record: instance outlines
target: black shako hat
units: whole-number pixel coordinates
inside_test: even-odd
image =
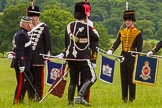
[[[125,20],[129,20],[136,21],[135,16],[135,11],[133,10],[125,10],[123,14],[123,19]]]
[[[27,15],[30,16],[40,16],[40,10],[39,6],[29,6],[27,9]]]
[[[84,19],[88,16],[89,18],[90,14],[91,7],[90,4],[87,2],[78,2],[75,4],[74,17],[79,20]]]

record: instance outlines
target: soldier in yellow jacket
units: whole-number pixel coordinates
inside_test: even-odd
[[[142,50],[143,40],[142,36],[141,31],[137,29],[134,25],[135,19],[135,11],[133,10],[125,10],[123,14],[123,18],[126,27],[124,29],[120,30],[118,36],[116,40],[110,49],[110,50],[107,51],[107,55],[112,55],[113,52],[117,49],[121,42],[122,44],[122,48],[121,55],[125,57],[125,59],[120,65],[121,78],[122,94],[122,98],[124,102],[127,102],[128,98],[128,92],[129,94],[129,101],[132,102],[135,98],[136,89],[136,85],[132,83],[132,79],[134,67],[135,57],[133,57],[129,51],[134,51],[141,52]]]

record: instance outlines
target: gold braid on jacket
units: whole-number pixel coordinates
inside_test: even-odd
[[[120,30],[120,35],[121,35],[120,39],[122,43],[122,51],[129,52],[127,51],[133,50],[131,48],[134,41],[136,37],[137,35],[138,37],[138,35],[141,31],[137,29],[134,27],[129,27],[131,28],[126,28],[122,30]]]

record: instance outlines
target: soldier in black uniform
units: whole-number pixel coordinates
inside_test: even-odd
[[[27,16],[23,16],[21,19],[20,24],[20,28],[15,34],[13,38],[13,52],[15,53],[15,57],[12,60],[11,68],[15,68],[17,83],[17,84],[14,97],[14,104],[16,104],[23,103],[24,97],[25,94],[24,94],[26,90],[24,91],[25,84],[25,80],[27,80],[25,75],[24,74],[28,75],[30,73],[30,69],[31,57],[32,53],[31,42],[28,36],[27,32],[31,30],[32,24],[32,20],[31,18]]]
[[[124,13],[123,18],[125,22],[126,28],[123,29],[119,31],[119,34],[116,40],[113,45],[109,51],[107,51],[107,55],[111,55],[118,47],[120,44],[121,42],[122,44],[122,50],[121,55],[124,56],[125,60],[120,64],[121,80],[122,92],[122,98],[124,102],[127,102],[128,98],[128,90],[129,92],[129,100],[131,103],[135,99],[136,85],[132,83],[133,70],[134,70],[135,57],[134,57],[127,51],[136,51],[141,52],[142,50],[143,40],[142,36],[141,31],[137,29],[134,25],[135,19],[135,11],[133,10],[125,10]]]
[[[85,98],[89,89],[95,82],[97,78],[93,68],[91,60],[92,58],[92,52],[91,54],[92,48],[92,42],[97,43],[99,39],[99,37],[97,33],[94,31],[97,31],[90,26],[89,25],[87,21],[88,21],[88,17],[90,13],[90,9],[89,5],[84,3],[85,2],[79,2],[75,4],[74,18],[75,16],[76,20],[76,21],[71,22],[67,25],[67,29],[65,33],[65,45],[64,58],[67,60],[69,68],[70,68],[70,82],[68,90],[68,99],[69,103],[73,103],[74,97],[75,88],[78,83],[79,79],[79,73],[81,73],[82,85],[76,98],[76,103],[85,105],[89,105],[91,104],[87,102]]]
[[[156,45],[151,51],[147,52],[146,56],[149,57],[150,57],[154,54],[158,52],[162,47],[162,41],[159,41]]]
[[[39,54],[50,54],[51,49],[51,45],[50,34],[49,30],[46,24],[42,22],[41,23],[39,19],[40,14],[40,10],[38,6],[29,6],[27,10],[27,14],[32,18],[32,23],[34,26],[34,28],[28,33],[31,41],[32,43],[32,53],[31,70],[32,74],[34,78],[34,85],[39,96],[36,97],[36,100],[39,101],[43,97],[44,89],[44,58]],[[34,99],[35,98],[34,95],[35,92],[33,90],[33,93],[29,93],[29,96]]]
[[[97,67],[96,66],[96,63],[98,51],[97,52],[98,42],[91,41],[90,44],[91,48],[92,48],[91,52],[92,56],[91,60],[93,68]],[[84,83],[84,80],[87,80],[85,79],[80,76],[81,75],[79,72],[78,90],[79,93],[80,89]],[[84,5],[86,4],[86,7],[90,9],[90,11],[88,15],[88,17],[89,19],[91,12],[90,14],[91,10],[91,6],[89,2],[85,0],[83,1],[85,2],[79,2]],[[95,33],[99,36],[97,31],[96,31],[92,21],[88,19],[87,18],[87,24],[92,27],[93,31],[95,31]],[[90,102],[90,89],[89,89],[87,94],[84,96],[86,97],[84,97],[87,102]]]
[[[87,80],[86,78],[81,76],[82,75],[81,72],[77,72],[77,75],[75,77],[76,83],[75,81],[76,85],[71,85],[69,86],[68,91],[69,91],[68,94],[68,105],[72,105],[74,104],[73,99],[74,101],[74,95],[76,86],[78,87],[78,94],[82,86],[85,82]],[[98,41],[92,41],[90,42],[91,54],[91,60],[90,60],[92,64],[93,69],[94,68],[96,67],[96,63],[97,57],[98,52],[96,47],[98,47]],[[75,5],[83,5],[85,9],[86,7],[88,11],[87,12],[88,16],[87,14],[87,17],[90,17],[90,13],[91,9],[90,3],[86,1],[82,2],[79,2]],[[91,27],[91,28],[95,33],[95,34],[99,36],[97,31],[93,25],[93,22],[91,20],[87,19],[86,20],[87,25]],[[90,89],[89,89],[84,96],[84,98],[88,103],[90,100]],[[58,57],[56,58],[62,59],[64,55],[65,54],[61,53],[55,57]]]

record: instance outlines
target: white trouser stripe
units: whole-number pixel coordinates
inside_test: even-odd
[[[96,79],[96,75],[93,67],[92,66],[91,62],[89,61],[91,60],[87,60],[88,65],[90,69],[92,77],[91,82],[94,83]]]

